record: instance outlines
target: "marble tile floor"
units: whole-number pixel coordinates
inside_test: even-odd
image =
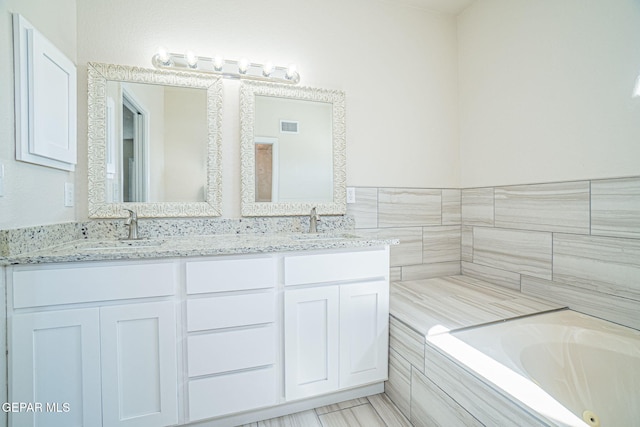
[[[364,398],[360,398],[280,417],[247,424],[241,427],[361,427],[411,427],[412,425],[386,395],[382,393]]]

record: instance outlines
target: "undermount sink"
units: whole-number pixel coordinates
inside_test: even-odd
[[[304,234],[298,234],[291,236],[295,239],[300,240],[307,240],[305,241],[314,240],[319,240],[323,241],[334,240],[340,240],[357,238],[358,236],[351,234],[344,233],[340,234],[334,234],[312,233],[306,233]]]
[[[110,240],[88,241],[83,242],[76,245],[77,249],[88,251],[109,250],[114,250],[116,249],[121,250],[131,248],[139,248],[156,247],[163,244],[165,240],[153,239],[138,239],[134,240],[122,239],[120,240]]]

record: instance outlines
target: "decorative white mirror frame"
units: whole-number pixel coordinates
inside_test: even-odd
[[[97,63],[88,63],[87,69],[88,75],[88,207],[90,218],[118,218],[127,216],[125,209],[134,210],[139,217],[187,217],[220,216],[222,200],[221,140],[222,110],[222,85],[221,78],[217,76],[182,72],[153,70],[137,67]],[[129,82],[206,89],[208,142],[207,153],[207,178],[204,202],[148,202],[106,203],[106,155],[107,151],[106,118],[106,89],[107,81]]]
[[[316,207],[319,214],[346,214],[346,153],[345,120],[345,93],[340,91],[306,87],[293,87],[288,85],[269,83],[242,81],[240,87],[241,160],[241,212],[243,216],[276,216],[309,215],[311,208]],[[333,160],[333,201],[324,203],[314,202],[256,202],[255,175],[255,145],[254,141],[255,109],[255,99],[257,95],[328,103],[332,105],[332,138]]]

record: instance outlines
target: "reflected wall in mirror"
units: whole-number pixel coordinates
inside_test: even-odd
[[[344,107],[344,92],[265,83],[241,82],[241,98],[242,216],[307,215],[312,207],[317,207],[320,214],[344,214],[346,210],[346,169]]]
[[[108,111],[106,134],[107,142],[107,202],[203,202],[206,179],[207,141],[206,90],[181,87],[113,81],[107,81],[107,107]]]
[[[142,217],[219,216],[221,203],[221,159],[220,155],[222,104],[222,85],[219,77],[105,64],[89,63],[88,68],[89,92],[89,216],[93,218],[111,218],[125,216],[123,209],[133,209]]]

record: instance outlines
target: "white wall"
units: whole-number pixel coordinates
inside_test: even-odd
[[[86,62],[91,61],[151,67],[151,58],[160,44],[180,53],[189,49],[206,56],[217,54],[237,59],[243,55],[255,62],[272,61],[277,64],[297,63],[299,67],[303,85],[344,90],[347,96],[347,184],[354,186],[456,187],[459,183],[459,158],[457,142],[457,70],[455,22],[453,17],[372,0],[327,0],[320,2],[289,0],[240,0],[194,0],[187,2],[168,0],[83,0],[78,2],[79,120],[80,159],[86,159]],[[224,81],[225,106],[223,122],[223,213],[225,217],[239,217],[240,194],[238,84],[233,81]],[[86,199],[86,184],[80,180],[82,200]],[[85,163],[78,172],[87,174]],[[86,216],[86,205],[79,216]]]
[[[12,13],[20,13],[67,56],[75,63],[76,59],[76,0],[58,0],[54,2],[47,0],[0,0],[0,73],[1,77],[0,82],[0,163],[4,164],[5,173],[4,184],[4,196],[0,197],[0,229],[18,228],[25,226],[72,221],[76,218],[74,207],[64,207],[64,182],[74,182],[76,174],[41,166],[15,161],[13,65]],[[86,136],[78,138],[86,141]]]
[[[206,93],[205,89],[196,89],[174,88],[169,86],[164,88],[165,98],[165,103],[164,107],[165,117],[172,117],[165,120],[164,131],[164,196],[163,201],[204,201],[207,178],[207,154],[208,132],[206,108],[207,104]]]
[[[254,125],[254,137],[277,138],[277,156],[274,164],[278,169],[278,202],[303,202],[307,201],[328,202],[333,201],[333,182],[332,105],[327,103],[261,96],[257,96],[255,102],[256,119]],[[281,119],[297,121],[299,126],[299,133],[289,134],[280,132],[280,123]]]
[[[633,87],[640,70],[640,3],[636,0],[479,0],[459,16],[460,118],[461,183],[463,187],[514,184],[640,175],[640,98],[631,99]]]

